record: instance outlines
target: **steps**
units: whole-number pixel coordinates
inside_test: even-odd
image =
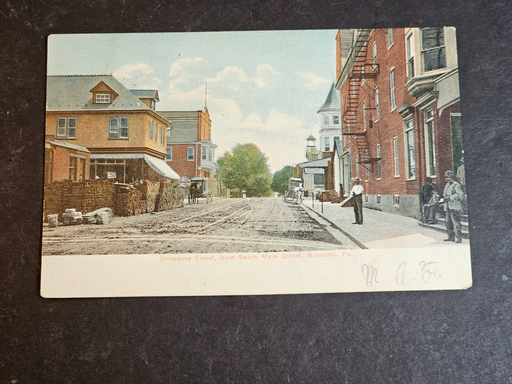
[[[424,223],[420,221],[418,222],[420,226],[426,227],[442,232],[446,233],[446,227],[445,220],[446,222],[445,216],[437,214],[436,217],[436,224],[430,224]],[[462,213],[461,218],[461,226],[462,238],[467,239],[469,238],[469,229],[468,216]]]

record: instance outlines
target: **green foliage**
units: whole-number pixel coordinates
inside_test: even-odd
[[[282,194],[288,189],[289,179],[293,176],[294,168],[291,166],[285,166],[284,168],[274,173],[273,178],[271,185],[271,189]]]
[[[272,177],[267,163],[267,159],[256,145],[250,143],[248,144],[237,144],[231,152],[227,152],[218,159],[219,171],[218,176],[221,181],[227,188],[234,189],[245,190],[248,196],[269,196],[272,192],[270,188]]]

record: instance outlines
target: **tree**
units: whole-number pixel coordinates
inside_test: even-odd
[[[292,166],[285,166],[284,168],[274,173],[271,188],[274,191],[284,194],[288,188],[289,178],[293,177],[294,169]]]
[[[228,188],[233,189],[245,190],[248,196],[269,196],[271,192],[270,186],[272,178],[271,173],[267,164],[267,159],[257,146],[251,143],[246,144],[237,144],[231,152],[228,151],[218,159],[219,171],[219,178],[224,185]]]

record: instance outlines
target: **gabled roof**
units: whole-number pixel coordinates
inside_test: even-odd
[[[330,90],[326,99],[323,105],[317,112],[317,113],[330,111],[340,111],[341,107],[339,99],[338,94],[333,83],[331,86]]]
[[[152,110],[147,106],[141,100],[111,75],[79,75],[75,76],[47,76],[47,100],[46,111],[69,111],[92,110],[125,111],[130,110]],[[97,87],[101,83],[103,83],[119,95],[109,104],[105,103],[93,104],[93,94],[91,91]]]
[[[320,168],[327,167],[330,160],[330,157],[324,157],[324,158],[317,160],[315,160],[298,164],[297,165],[298,167],[303,168]]]
[[[144,89],[130,89],[130,92],[139,98],[145,98],[156,99],[158,102],[159,100],[158,90]]]
[[[308,142],[310,140],[316,140],[316,138],[312,135],[311,135],[307,138]]]

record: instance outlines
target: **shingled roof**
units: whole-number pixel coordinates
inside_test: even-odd
[[[111,75],[78,75],[74,76],[47,76],[47,100],[46,111],[53,111],[101,110],[115,111],[140,110],[151,110],[148,106],[141,101],[138,97]],[[90,91],[101,82],[104,83],[114,91],[118,95],[111,104],[101,103],[93,104],[93,95]],[[151,91],[154,95],[156,91]]]
[[[328,95],[323,105],[317,112],[317,113],[329,111],[340,111],[341,107],[340,102],[337,91],[336,90],[334,84],[332,84]]]

